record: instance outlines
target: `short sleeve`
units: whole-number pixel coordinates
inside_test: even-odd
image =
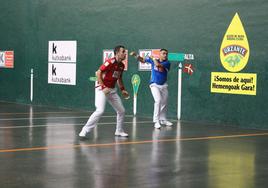
[[[99,69],[102,71],[106,71],[110,65],[111,63],[107,61],[101,65]]]

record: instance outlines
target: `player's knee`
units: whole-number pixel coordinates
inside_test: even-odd
[[[104,109],[96,109],[95,113],[99,115],[100,116],[104,113]]]
[[[117,112],[118,114],[123,115],[125,114],[125,108],[120,108]]]
[[[155,105],[160,105],[161,101],[159,100],[155,100]]]

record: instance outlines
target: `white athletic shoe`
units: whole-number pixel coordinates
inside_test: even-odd
[[[80,133],[79,132],[79,137],[86,137],[87,132],[83,127]]]
[[[121,130],[116,130],[115,135],[115,136],[128,137],[128,134],[126,133],[122,130],[120,131]]]
[[[161,127],[160,123],[157,121],[156,123],[155,121],[154,127],[158,129],[162,128]]]
[[[161,120],[161,124],[168,126],[172,126],[174,124],[172,122],[165,120]]]

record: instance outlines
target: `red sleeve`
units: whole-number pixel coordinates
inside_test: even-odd
[[[106,71],[111,64],[112,63],[108,61],[104,61],[106,62],[102,64],[99,69],[102,71]]]

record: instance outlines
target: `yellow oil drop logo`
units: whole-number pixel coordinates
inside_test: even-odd
[[[242,70],[246,65],[248,61],[250,53],[249,45],[247,37],[244,28],[240,19],[238,13],[236,13],[231,22],[225,34],[221,45],[220,52],[220,56],[221,62],[224,68],[229,71],[232,72],[238,72]]]

